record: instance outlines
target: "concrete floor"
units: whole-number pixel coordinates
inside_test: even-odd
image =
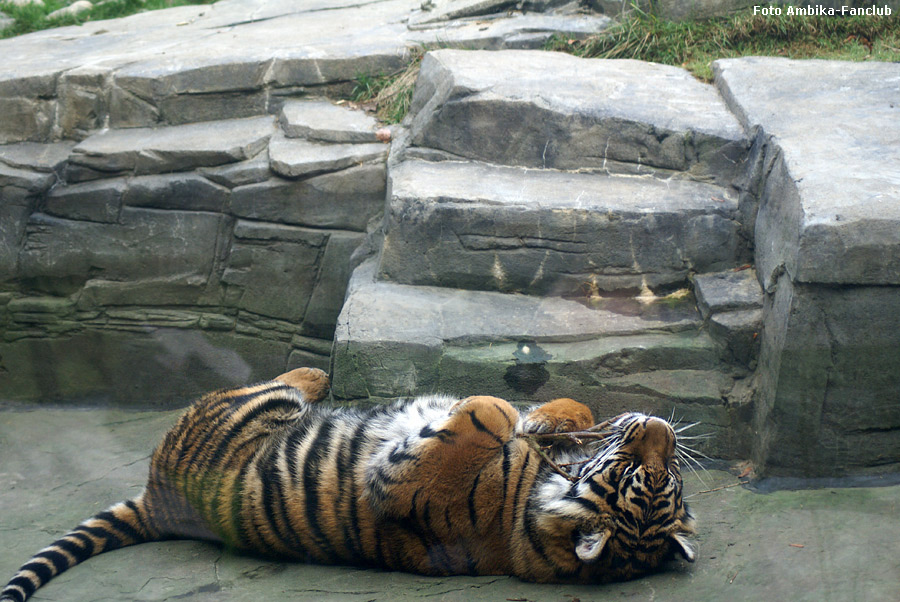
[[[898,601],[900,593],[900,486],[834,488],[756,493],[736,484],[736,477],[720,470],[686,476],[686,495],[699,520],[698,557],[696,564],[675,563],[662,573],[628,583],[585,587],[528,584],[509,577],[468,577],[436,578],[355,568],[273,563],[229,554],[212,545],[195,542],[167,542],[142,545],[105,554],[71,570],[37,592],[35,600],[99,601],[166,600],[216,601],[347,600],[409,600],[576,601],[599,600]],[[141,490],[151,450],[178,412],[144,412],[109,409],[8,409],[0,410],[0,580],[5,582],[32,553],[97,511]]]

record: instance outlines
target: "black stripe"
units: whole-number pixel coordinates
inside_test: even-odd
[[[468,494],[468,508],[470,521],[473,527],[477,527],[476,497],[476,493],[482,472],[480,470],[475,479]]]
[[[296,550],[298,554],[305,552],[297,534],[289,523],[285,506],[286,500],[282,486],[281,476],[278,472],[277,459],[278,447],[274,449],[257,463],[257,475],[262,487],[262,500],[264,513],[271,531],[281,544],[289,550]],[[260,539],[265,540],[260,532]]]
[[[24,592],[24,597],[18,599],[23,600],[32,595],[37,588],[31,580],[23,576],[14,577],[8,584],[7,588],[15,586],[21,588]],[[8,591],[3,589],[4,595],[10,595],[15,596],[18,598],[20,594],[14,590]]]
[[[227,433],[225,433],[215,450],[210,456],[207,466],[211,468],[215,467],[221,460],[233,441],[248,425],[253,423],[260,415],[281,409],[286,410],[295,410],[298,408],[296,400],[292,399],[278,398],[273,398],[266,401],[245,414],[240,420],[229,428]]]
[[[30,571],[36,575],[40,583],[43,584],[50,580],[53,575],[51,568],[47,564],[33,560],[32,560],[21,567],[20,571]],[[42,554],[38,557],[44,556]]]
[[[502,479],[501,499],[499,505],[500,511],[499,515],[500,525],[504,525],[503,518],[505,510],[505,503],[507,495],[507,491],[509,484],[510,469],[511,463],[511,452],[510,448],[514,443],[510,442],[503,446],[502,451],[501,475]]]
[[[97,527],[92,527],[80,526],[76,529],[90,534],[97,538],[104,540],[103,546],[99,550],[95,549],[95,553],[99,553],[115,549],[122,547],[122,542],[115,534],[105,528]]]
[[[53,544],[68,553],[74,558],[75,564],[82,562],[91,556],[90,551],[83,546],[79,546],[72,542],[66,539],[61,539]]]
[[[80,541],[84,547],[88,558],[98,553],[93,539],[82,533],[80,533],[76,530],[66,535],[66,537],[74,538]]]
[[[138,543],[144,540],[143,536],[137,532],[131,524],[119,518],[109,511],[104,511],[94,517],[95,519],[105,521],[109,523],[113,529],[117,531],[133,542]]]
[[[599,507],[592,501],[582,497],[574,497],[573,500],[577,503],[581,505],[590,511],[595,513],[599,513],[600,511]]]
[[[307,419],[301,423],[297,423],[288,436],[285,446],[285,451],[290,481],[292,485],[296,485],[300,481],[300,476],[297,459],[297,450],[304,442],[312,426],[321,426],[321,420],[314,423],[313,416],[307,416]]]
[[[498,436],[487,428],[475,415],[475,411],[470,409],[467,413],[476,429],[489,435],[496,441],[502,446],[505,442]]]
[[[532,507],[532,498],[530,495],[526,502],[524,522],[525,533],[532,548],[546,564],[552,567],[556,574],[559,570],[558,565],[548,556],[535,524],[535,512]]]
[[[510,420],[509,416],[508,416],[504,410],[499,404],[495,403],[491,404],[496,408],[498,412],[502,415],[507,423],[508,426],[512,426],[513,424]]]
[[[388,457],[388,461],[393,464],[396,464],[405,461],[417,460],[417,456],[405,450],[402,443],[391,450]]]
[[[526,454],[524,463],[522,465],[519,470],[519,475],[514,493],[513,502],[513,525],[515,526],[518,514],[518,510],[520,506],[519,501],[519,496],[521,487],[526,473],[526,469],[531,461],[532,455],[532,451],[529,449]]]
[[[135,523],[135,527],[142,533],[143,539],[149,539],[153,537],[152,531],[144,520],[142,515],[143,513],[142,508],[139,508],[133,500],[128,500],[124,502],[125,506],[133,512]]]
[[[324,457],[324,452],[329,449],[331,435],[334,429],[334,421],[328,421],[323,424],[309,448],[309,452],[304,462],[303,479],[303,487],[305,494],[305,517],[312,531],[312,535],[328,561],[333,562],[337,559],[334,548],[328,540],[318,520],[319,508],[319,498],[318,489],[320,485],[320,465]]]
[[[356,468],[361,458],[360,447],[362,443],[367,424],[361,420],[351,437],[348,453],[349,458],[347,469],[341,485],[342,493],[346,488],[350,502],[349,508],[350,532],[346,540],[354,560],[359,561],[365,557],[364,551],[362,547],[361,530],[359,520],[358,497],[357,485],[355,477]]]
[[[63,572],[69,568],[69,561],[67,557],[59,551],[53,550],[47,550],[47,551],[40,553],[39,556],[50,561],[53,565],[54,569],[54,574],[58,574]]]
[[[648,500],[641,496],[634,496],[627,498],[629,502],[637,506],[645,512],[648,508]]]

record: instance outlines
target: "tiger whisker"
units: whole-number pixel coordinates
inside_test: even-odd
[[[679,427],[681,428],[674,429],[676,433],[680,433],[685,431],[698,425],[702,423],[698,422],[695,422]]]
[[[704,487],[708,486],[697,469],[698,468],[704,472],[708,472],[702,464],[698,460],[687,453],[680,447],[676,445],[676,454],[699,480]]]

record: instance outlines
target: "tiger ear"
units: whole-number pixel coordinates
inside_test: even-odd
[[[602,531],[591,533],[583,533],[579,536],[576,548],[576,554],[581,561],[586,562],[592,562],[598,558],[612,533],[608,528]]]
[[[676,550],[683,558],[689,562],[694,562],[696,555],[694,549],[684,536],[679,533],[672,534],[672,539]]]

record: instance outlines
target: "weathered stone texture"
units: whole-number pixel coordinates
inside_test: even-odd
[[[801,284],[794,285],[783,277],[767,308],[760,361],[763,386],[757,402],[756,427],[761,433],[756,449],[757,460],[773,474],[829,475],[867,471],[878,472],[900,466],[900,386],[895,367],[900,358],[900,346],[896,334],[900,325],[900,292],[894,287],[827,288]]]
[[[231,197],[231,211],[237,216],[244,218],[277,222],[306,226],[364,231],[370,219],[383,209],[385,189],[385,163],[376,162],[300,180],[290,180],[275,178],[265,182],[234,188]]]
[[[131,206],[216,212],[220,213],[225,211],[228,199],[228,190],[199,175],[191,173],[178,173],[161,175],[141,176],[130,178],[122,199],[125,205]]]
[[[240,293],[236,306],[255,313],[297,322],[302,319],[316,282],[319,260],[329,236],[323,232],[290,226],[239,221],[235,227],[235,241],[222,279],[226,284],[239,287]]]
[[[272,140],[269,146],[269,154],[271,169],[279,175],[289,178],[295,178],[325,172],[332,172],[369,162],[386,160],[389,147],[382,143],[359,144],[329,144],[298,139],[287,138],[278,133]]]
[[[757,228],[757,264],[764,286],[768,287],[783,268],[797,281],[848,284],[900,284],[900,183],[900,119],[900,90],[896,82],[900,74],[900,65],[885,63],[865,63],[848,70],[844,61],[792,61],[776,58],[718,60],[715,64],[717,83],[729,103],[747,127],[758,127],[777,142],[769,150],[778,154],[761,196]],[[840,165],[835,169],[834,149],[842,149]],[[821,128],[822,115],[826,113],[833,127]],[[802,108],[815,105],[814,113]]]
[[[303,138],[325,142],[340,143],[369,143],[376,142],[375,132],[377,127],[377,119],[360,110],[353,110],[333,103],[327,100],[318,101],[288,101],[282,107],[280,118],[283,131],[288,138]]]
[[[26,277],[38,280],[43,289],[67,293],[94,277],[116,280],[127,280],[158,277],[175,274],[187,277],[207,277],[212,267],[218,241],[225,225],[225,217],[201,212],[159,212],[134,208],[122,208],[119,223],[113,224],[67,220],[36,213],[30,217],[20,258],[20,269]]]
[[[515,51],[497,53],[444,50],[429,53],[423,62],[411,109],[411,143],[478,160],[530,167],[570,169],[599,168],[634,171],[679,170],[729,181],[743,161],[746,150],[744,131],[712,88],[693,79],[687,72],[673,67],[629,61],[592,61],[558,53]]]
[[[391,191],[379,277],[402,283],[521,292],[531,294],[582,295],[591,287],[604,291],[653,288],[685,282],[688,270],[707,271],[733,265],[741,255],[735,201],[726,189],[684,180],[661,181],[651,178],[619,178],[602,175],[508,168],[470,162],[426,162],[410,160],[397,165],[391,172]]]
[[[110,130],[94,135],[77,145],[73,150],[69,160],[72,164],[103,173],[130,173],[139,175],[191,170],[203,166],[213,166],[250,159],[264,148],[274,131],[273,119],[269,117],[259,117],[158,128]]]
[[[50,215],[70,219],[106,223],[114,223],[118,221],[122,203],[122,198],[127,186],[125,179],[113,179],[55,188],[48,196],[43,207],[44,212]]]

